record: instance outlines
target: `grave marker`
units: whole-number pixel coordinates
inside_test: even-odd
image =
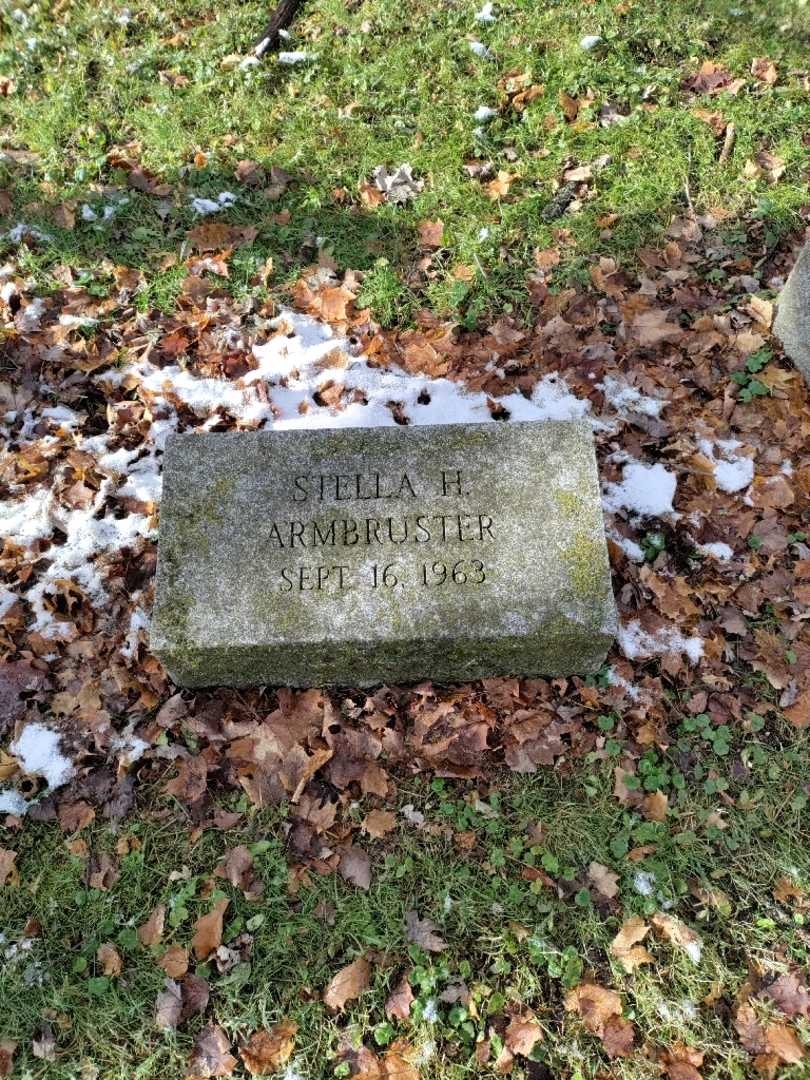
[[[429,679],[454,683],[493,675],[582,674],[599,669],[613,637],[616,623],[591,429],[585,422],[532,422],[279,432],[217,433],[171,436],[165,454],[156,599],[152,624],[152,646],[178,685],[369,685]]]

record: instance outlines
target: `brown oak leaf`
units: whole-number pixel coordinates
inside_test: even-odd
[[[505,1045],[512,1055],[529,1056],[537,1043],[543,1040],[543,1032],[534,1014],[530,1010],[526,1010],[520,1014],[512,1017],[506,1030],[504,1038]]]
[[[640,917],[634,915],[622,925],[620,930],[611,943],[610,952],[619,960],[626,971],[632,972],[640,965],[653,962],[653,958],[646,948],[638,944],[649,933],[650,927],[646,925]]]
[[[291,1021],[281,1021],[273,1026],[270,1030],[262,1029],[255,1031],[247,1044],[239,1051],[246,1069],[251,1075],[258,1076],[268,1075],[281,1067],[292,1054],[298,1025]]]
[[[445,941],[438,935],[438,928],[435,923],[428,919],[419,919],[417,912],[412,910],[406,913],[406,936],[408,941],[418,945],[426,951],[431,952],[441,952],[447,947]]]
[[[230,1076],[238,1061],[230,1052],[230,1043],[226,1034],[218,1025],[211,1023],[197,1035],[189,1062],[186,1080],[209,1080],[214,1077]]]
[[[385,1002],[385,1012],[387,1017],[405,1020],[409,1018],[414,997],[408,977],[404,976]]]

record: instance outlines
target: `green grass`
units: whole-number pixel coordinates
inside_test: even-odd
[[[342,268],[370,271],[363,294],[381,320],[401,326],[423,305],[473,326],[483,319],[527,306],[526,281],[534,249],[555,245],[557,229],[569,230],[556,283],[583,277],[595,252],[634,265],[639,247],[660,241],[670,220],[692,201],[697,212],[719,207],[729,233],[760,221],[767,248],[799,228],[808,193],[810,99],[803,84],[810,27],[807,5],[788,0],[776,4],[699,0],[580,4],[523,0],[501,5],[496,24],[479,25],[473,0],[436,5],[372,0],[348,7],[337,0],[313,0],[303,7],[288,46],[314,53],[314,63],[290,68],[269,57],[244,71],[232,57],[246,54],[263,25],[267,6],[253,2],[212,7],[197,0],[99,4],[80,1],[27,9],[24,22],[7,6],[0,14],[0,71],[14,76],[16,92],[0,99],[0,145],[37,154],[33,163],[0,165],[0,182],[14,202],[6,221],[39,223],[53,238],[28,252],[22,264],[46,285],[56,264],[95,269],[102,259],[146,269],[150,280],[144,304],[172,306],[179,271],[159,271],[167,255],[178,255],[193,218],[189,197],[233,191],[238,204],[217,218],[258,227],[259,233],[230,286],[245,293],[252,271],[272,254],[276,270],[271,285],[280,292],[323,246]],[[379,163],[392,167],[409,160],[425,188],[409,206],[366,209],[357,189]],[[595,175],[580,209],[548,222],[544,215],[567,165],[593,162],[605,154],[611,161]],[[737,96],[693,97],[680,84],[709,58],[748,80]],[[278,200],[236,182],[233,169],[241,158],[286,168],[296,178]],[[114,147],[172,187],[164,199],[126,189],[126,174],[109,160]],[[494,202],[462,166],[476,157],[516,175],[507,201]],[[521,113],[511,110],[497,84],[510,72],[524,73],[546,91]],[[437,216],[445,222],[445,243],[426,274],[419,269],[417,223]],[[738,131],[733,155],[721,165],[717,140],[693,108],[719,109]],[[786,170],[778,183],[743,177],[744,164],[763,149],[782,158]],[[80,206],[108,204],[105,186],[119,187],[130,198],[107,224],[82,220]],[[769,88],[748,75],[757,56],[775,61],[780,79]],[[72,231],[56,227],[52,209],[65,200],[78,200],[79,215]],[[591,100],[573,124],[565,122],[559,93]],[[479,138],[472,112],[481,104],[500,109]],[[623,122],[602,128],[598,111],[609,104],[628,114]],[[468,49],[471,38],[487,43],[495,59],[479,59]],[[579,47],[582,36],[597,33],[604,39],[592,52]],[[180,88],[160,80],[166,70],[189,80]],[[460,264],[472,270],[472,281],[459,280],[452,273]],[[287,224],[273,219],[282,209],[290,212]],[[606,234],[603,216],[618,215]]]
[[[612,767],[624,751],[614,728],[605,747],[565,778],[548,771],[529,777],[504,776],[490,787],[418,777],[400,782],[399,803],[423,813],[428,829],[419,830],[403,817],[383,841],[356,840],[372,854],[373,876],[368,892],[312,870],[291,890],[285,839],[288,807],[257,813],[238,795],[225,801],[246,813],[243,825],[224,833],[209,828],[195,844],[181,806],[144,791],[141,811],[117,830],[98,824],[83,832],[93,859],[107,852],[121,873],[109,892],[88,887],[87,860],[69,854],[67,842],[52,825],[27,826],[20,835],[0,834],[0,843],[16,848],[22,883],[0,890],[5,950],[24,937],[25,923],[35,918],[43,928],[27,953],[0,961],[0,1038],[18,1039],[20,1075],[62,1079],[93,1067],[106,1078],[179,1077],[202,1019],[190,1019],[175,1035],[154,1027],[154,1002],[165,977],[155,962],[168,943],[190,944],[193,923],[221,894],[230,897],[224,940],[251,935],[250,957],[224,975],[210,961],[195,968],[212,984],[209,1013],[237,1043],[258,1027],[289,1017],[299,1024],[294,1065],[309,1080],[339,1076],[338,1036],[379,1049],[395,1034],[435,1048],[420,1074],[431,1079],[490,1075],[473,1061],[474,1042],[515,1003],[535,1009],[547,1036],[534,1056],[555,1075],[593,1077],[601,1068],[628,1080],[655,1075],[644,1056],[608,1063],[598,1041],[562,1010],[566,990],[588,976],[620,991],[640,1041],[661,1049],[680,1039],[706,1052],[705,1077],[738,1079],[750,1075],[750,1063],[728,1020],[728,1010],[751,965],[773,972],[808,963],[808,937],[802,904],[777,903],[772,890],[781,877],[810,889],[807,798],[802,789],[807,739],[790,736],[775,720],[723,746],[698,723],[682,727],[668,754],[648,754],[639,772],[645,790],[667,790],[672,811],[666,823],[648,822],[612,797]],[[626,975],[608,951],[610,941],[630,914],[646,916],[665,908],[699,931],[703,945],[698,965],[666,941],[648,939],[655,963]],[[362,954],[372,958],[373,984],[342,1016],[332,1017],[320,999],[334,972]],[[238,843],[250,844],[266,895],[253,903],[211,873],[225,850]],[[449,947],[430,957],[405,939],[405,914],[410,908],[435,922]],[[417,999],[411,1020],[386,1027],[386,996],[407,970]],[[615,904],[602,904],[585,880],[590,861],[599,861],[620,875]],[[169,908],[163,945],[149,950],[138,943],[135,931],[159,902]],[[95,960],[99,944],[114,941],[124,958],[124,971],[116,980],[101,977]],[[475,1009],[441,1004],[432,1023],[428,1003],[462,979],[469,986]],[[38,1062],[28,1047],[45,1018],[58,1040],[56,1061]],[[543,867],[559,883],[563,895],[523,876],[528,866]],[[637,874],[654,875],[653,895],[644,897],[637,888]],[[464,852],[454,835],[473,831],[475,848]],[[349,819],[359,824],[372,802],[349,809]],[[542,822],[541,841],[528,839],[527,828]],[[643,844],[654,849],[636,861],[628,854]],[[129,854],[115,854],[122,836],[129,842]],[[709,814],[723,809],[723,829]],[[798,1065],[781,1076],[805,1076]],[[702,1003],[714,989],[716,1005]]]

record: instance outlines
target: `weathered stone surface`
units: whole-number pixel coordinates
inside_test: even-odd
[[[810,243],[806,243],[802,250],[779,297],[777,313],[772,330],[782,343],[785,352],[801,372],[806,380],[810,383]]]
[[[536,422],[316,431],[233,433],[174,436],[165,451],[156,602],[152,622],[152,647],[179,685],[370,685],[423,679],[454,683],[492,675],[585,673],[599,668],[615,632],[615,615],[592,437],[588,424]]]

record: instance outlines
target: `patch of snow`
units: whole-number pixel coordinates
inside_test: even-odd
[[[210,199],[202,197],[193,197],[191,201],[192,210],[199,215],[208,215],[230,207],[234,205],[236,201],[236,196],[232,193],[228,191],[223,191],[214,199]]]
[[[21,501],[12,501],[0,502],[0,539],[10,540],[19,547],[29,548],[38,540],[45,539],[52,534],[53,528],[50,513],[54,500],[51,492],[45,487],[36,490]]]
[[[305,1080],[304,1073],[294,1064],[289,1064],[282,1075],[282,1080]]]
[[[477,41],[473,41],[469,43],[470,50],[477,56],[482,59],[488,59],[492,58],[492,52],[484,43]]]
[[[425,818],[423,814],[415,809],[412,804],[406,804],[400,811],[405,820],[411,824],[421,828],[425,823]]]
[[[585,35],[580,41],[580,47],[586,51],[590,51],[597,47],[601,43],[603,39],[601,35]]]
[[[639,870],[635,874],[633,880],[633,886],[636,892],[644,897],[648,897],[653,894],[656,881],[655,873]]]
[[[485,2],[482,7],[475,15],[475,19],[480,23],[485,23],[487,24],[496,22],[496,17],[493,12],[494,4],[491,2]]]
[[[71,314],[60,314],[59,321],[60,325],[73,328],[78,327],[91,327],[98,324],[98,319],[86,315],[82,316],[78,316]]]
[[[37,582],[26,595],[26,600],[34,611],[35,621],[32,628],[47,638],[63,637],[69,624],[55,619],[45,603],[45,597],[54,593],[58,580],[73,579],[93,604],[101,607],[108,597],[95,561],[97,556],[116,552],[132,545],[140,538],[152,537],[153,531],[146,516],[133,513],[117,519],[112,513],[99,518],[96,514],[103,508],[112,486],[112,481],[105,481],[97,493],[92,505],[85,509],[67,510],[59,505],[50,491],[43,487],[21,501],[0,503],[0,535],[23,547],[31,547],[36,541],[50,538],[57,527],[65,536],[65,542],[47,549],[46,557],[51,560]]]
[[[704,437],[698,444],[700,451],[713,462],[715,480],[719,488],[728,493],[735,493],[747,487],[754,479],[754,459],[734,453],[742,444],[736,440],[717,440],[716,443]],[[716,456],[716,449],[720,450],[720,456]]]
[[[56,406],[54,407],[48,407],[42,410],[42,416],[55,420],[62,426],[69,428],[73,428],[78,426],[82,423],[84,418],[71,409],[65,406]]]
[[[310,55],[303,51],[283,51],[278,53],[278,62],[283,64],[292,65],[306,62],[310,59]]]
[[[132,658],[141,639],[141,632],[146,633],[149,627],[149,616],[147,611],[139,605],[135,605],[130,618],[129,627],[124,644],[120,648],[120,652],[127,660]]]
[[[0,621],[19,598],[15,593],[3,586],[0,586]]]
[[[478,241],[482,242],[490,238],[491,233],[489,228],[485,226],[480,229],[478,235]]]
[[[645,561],[645,556],[643,550],[638,543],[629,538],[622,536],[614,530],[610,530],[608,534],[610,538],[621,548],[631,561],[641,563]]]
[[[632,700],[639,700],[642,691],[616,672],[612,666],[607,673],[607,677],[608,683],[612,686],[617,686],[624,690]]]
[[[428,1023],[433,1024],[437,1022],[439,1018],[437,1004],[436,1000],[431,998],[425,1004],[422,1014],[423,1019]]]
[[[700,551],[720,561],[728,561],[733,558],[734,554],[733,549],[728,544],[721,542],[704,543],[699,546]]]
[[[462,422],[492,422],[485,392],[468,392],[463,386],[446,378],[428,379],[396,369],[371,368],[363,356],[352,356],[345,340],[334,336],[328,326],[308,316],[285,311],[270,325],[280,332],[252,350],[258,366],[238,381],[199,377],[175,364],[161,369],[144,360],[132,366],[126,373],[136,377],[157,414],[175,416],[178,399],[194,413],[203,426],[224,412],[237,420],[282,430],[297,429],[392,426],[396,423],[388,402],[397,402],[414,425]],[[516,391],[498,400],[513,420],[568,420],[588,417],[591,403],[573,394],[561,376],[551,373],[537,383],[530,399]],[[346,387],[345,398],[356,397],[341,411],[314,402],[318,387],[330,379]],[[149,461],[140,467],[123,462],[126,468],[147,476],[158,467]],[[164,419],[163,439],[173,425]],[[157,496],[156,475],[152,495]]]
[[[18,761],[25,772],[30,775],[40,775],[46,780],[51,791],[66,783],[74,774],[73,762],[61,753],[59,748],[60,736],[41,723],[33,722],[25,727],[17,740],[10,745],[11,752]]]
[[[49,242],[53,237],[34,226],[29,225],[25,223],[19,223],[6,232],[5,237],[13,243],[19,243],[28,238],[43,242]]]
[[[660,516],[673,513],[673,500],[677,484],[676,476],[659,463],[649,466],[637,461],[630,461],[624,466],[621,483],[613,483],[606,485],[603,495],[603,506],[606,511],[614,513],[624,509],[637,516]]]
[[[38,297],[31,300],[19,313],[15,321],[18,328],[21,332],[26,333],[37,331],[41,328],[41,319],[47,309],[43,299]]]
[[[497,116],[497,110],[496,110],[484,105],[478,107],[473,115],[474,119],[479,122],[486,122]]]
[[[694,965],[699,965],[702,954],[702,943],[698,940],[689,940],[684,945],[684,949]]]
[[[25,816],[29,805],[27,801],[20,793],[13,789],[0,789],[0,813],[5,814],[11,814],[18,817]]]
[[[601,389],[608,404],[621,415],[625,416],[629,413],[638,413],[655,418],[659,417],[663,407],[668,403],[666,401],[641,394],[639,390],[625,381],[608,374],[602,383],[597,384],[597,389]]]
[[[684,637],[676,628],[662,628],[652,634],[642,628],[638,619],[620,624],[618,632],[618,643],[624,654],[630,660],[643,659],[675,652],[684,652],[693,664],[697,664],[703,654],[703,639],[698,636]]]
[[[137,762],[149,748],[151,744],[133,734],[134,723],[131,723],[126,730],[113,738],[110,744],[111,750],[119,756],[121,764],[128,767]]]

